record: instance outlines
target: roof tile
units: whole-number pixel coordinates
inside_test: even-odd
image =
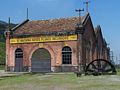
[[[59,31],[70,30],[75,30],[75,27],[78,22],[79,24],[79,17],[74,17],[70,18],[66,18],[56,19],[44,20],[30,21],[29,21],[22,25],[13,32],[13,35],[17,35],[32,34],[37,34],[41,32]],[[85,17],[82,17],[82,21],[84,18]]]

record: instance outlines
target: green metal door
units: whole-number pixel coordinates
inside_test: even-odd
[[[51,72],[51,58],[50,54],[46,49],[40,48],[38,49],[33,53],[31,63],[31,71],[34,72]]]
[[[17,50],[16,48],[15,55],[15,67],[14,71],[17,72],[22,72],[23,70],[23,53],[22,49],[18,48]]]

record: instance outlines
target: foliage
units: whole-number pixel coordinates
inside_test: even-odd
[[[9,24],[3,21],[0,21],[0,41],[5,42],[5,40],[4,33],[6,29],[7,29]],[[16,26],[17,24],[10,23],[10,28],[12,28]]]
[[[5,50],[6,52],[5,47],[5,38],[4,33],[8,26],[8,23],[4,22],[5,21],[0,21],[0,64],[5,64]],[[17,24],[10,23],[10,27],[12,28],[16,26]]]
[[[5,54],[5,50],[6,52],[5,47],[5,43],[4,42],[0,42],[0,64],[5,64],[5,57],[6,59]]]

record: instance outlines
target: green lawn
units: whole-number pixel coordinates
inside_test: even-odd
[[[95,76],[86,76],[76,77],[76,75],[72,73],[60,73],[58,74],[48,74],[44,75],[40,74],[27,74],[19,76],[13,77],[6,77],[0,78],[0,90],[119,90],[120,88],[120,76],[115,75]]]
[[[120,77],[120,69],[117,69],[117,75],[119,75]]]

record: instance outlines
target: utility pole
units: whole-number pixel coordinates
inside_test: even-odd
[[[85,10],[83,9],[75,9],[76,12],[78,12],[79,20],[79,24],[81,25],[82,24],[81,19],[81,12]]]
[[[113,51],[109,51],[111,52],[110,58],[111,56],[111,61],[113,61],[114,56],[113,55]]]
[[[11,21],[9,16],[8,23],[8,30],[10,31],[11,28],[10,23]]]
[[[90,1],[86,0],[87,1],[83,3],[86,4],[86,13],[88,13],[88,10]]]
[[[30,17],[28,16],[29,14],[28,8],[27,9],[27,19]]]
[[[117,55],[116,57],[116,68],[118,68],[119,67]]]
[[[83,49],[84,51],[83,46],[83,38],[84,30],[84,26],[82,24],[81,12],[85,10],[83,9],[78,9],[77,11],[77,9],[74,11],[78,12],[79,16],[79,21],[76,27],[76,33],[78,37],[77,44],[77,52],[78,56],[77,54],[78,58],[77,56],[78,60],[78,71],[82,73],[84,73],[85,69],[84,57],[83,53],[84,53]]]

